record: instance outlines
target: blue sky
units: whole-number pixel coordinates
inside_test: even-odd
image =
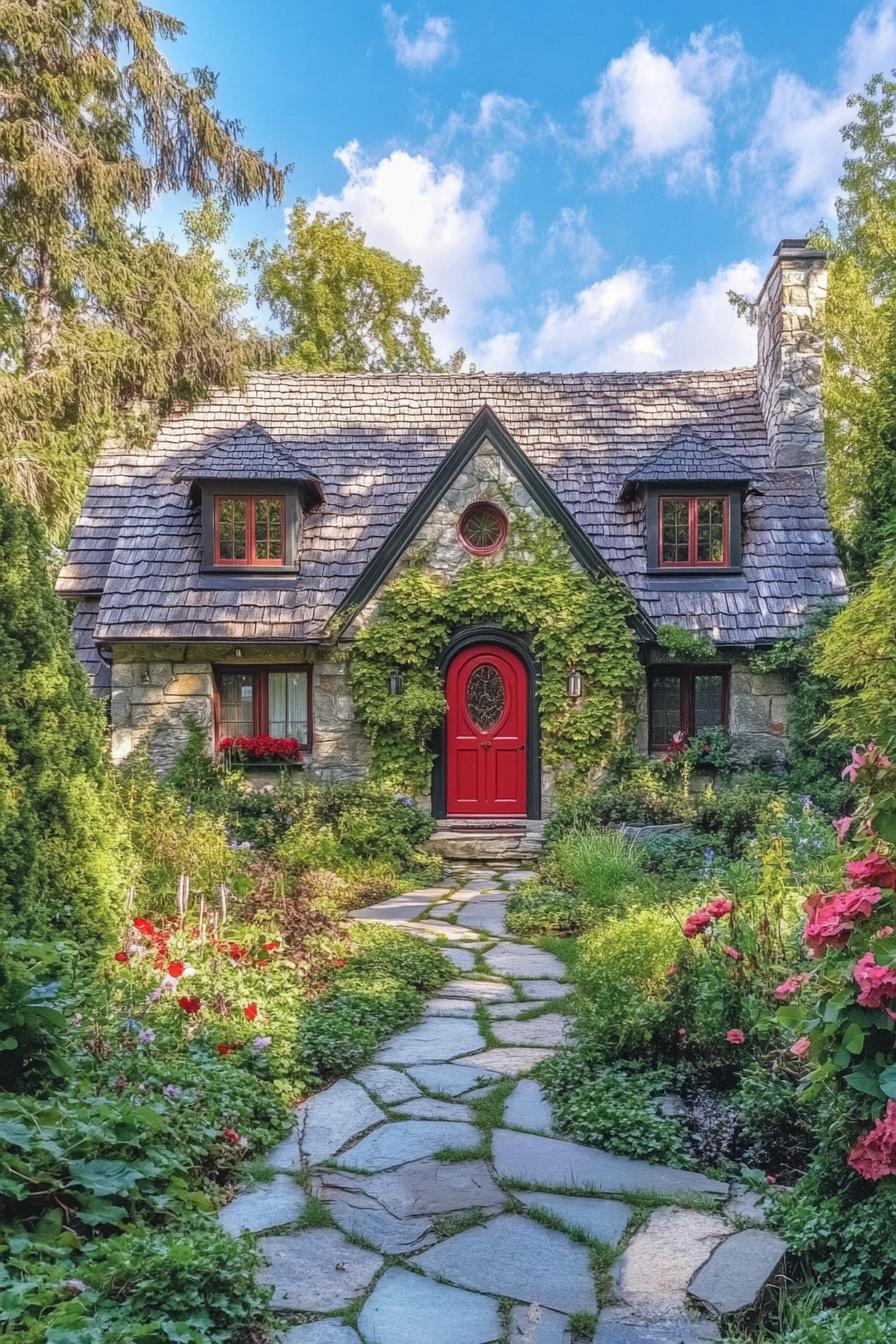
[[[753,362],[753,334],[730,310],[725,292],[757,290],[777,240],[804,232],[832,214],[842,149],[838,130],[848,118],[845,97],[875,72],[896,67],[896,0],[862,6],[845,0],[819,0],[803,11],[762,0],[748,6],[664,1],[494,0],[389,6],[360,0],[313,4],[305,0],[170,0],[189,33],[170,49],[178,68],[204,64],[219,72],[219,107],[244,123],[246,141],[293,164],[286,202],[302,197],[321,210],[349,210],[373,243],[419,263],[452,310],[434,334],[441,354],[462,346],[479,368],[576,370],[723,367]],[[256,205],[239,212],[233,241],[283,233],[283,210]],[[170,227],[175,202],[156,207],[151,220]]]

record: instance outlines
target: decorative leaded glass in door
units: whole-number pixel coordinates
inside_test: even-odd
[[[469,717],[474,726],[484,733],[490,732],[498,724],[504,711],[505,703],[505,690],[503,680],[497,668],[491,664],[481,664],[474,669],[469,678],[466,691],[466,706]]]

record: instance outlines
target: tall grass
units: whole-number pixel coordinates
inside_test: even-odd
[[[611,909],[630,898],[631,892],[622,893],[626,887],[644,883],[645,877],[636,846],[619,831],[598,829],[569,832],[552,846],[545,866],[550,868],[550,878],[545,874],[544,879],[575,893],[596,908]]]

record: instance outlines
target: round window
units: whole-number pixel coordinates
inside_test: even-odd
[[[507,519],[501,510],[494,505],[486,502],[478,502],[469,506],[462,515],[458,524],[458,537],[467,550],[476,555],[488,555],[497,552],[503,544],[507,535]]]

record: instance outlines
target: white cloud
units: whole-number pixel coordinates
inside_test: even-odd
[[[535,236],[535,228],[533,216],[528,210],[524,210],[517,215],[511,229],[511,241],[514,246],[522,248],[531,244]]]
[[[610,156],[617,173],[624,171],[629,178],[651,171],[662,171],[669,185],[678,189],[696,181],[713,188],[716,179],[711,160],[715,106],[744,75],[747,63],[739,34],[717,34],[710,27],[691,35],[687,44],[674,58],[654,49],[648,36],[643,37],[606,67],[599,80],[597,91],[582,101],[587,123],[587,147],[594,153]]]
[[[490,91],[479,99],[478,113],[472,129],[479,134],[493,134],[500,132],[515,140],[521,140],[526,137],[531,108],[527,101],[521,98]]]
[[[480,342],[471,353],[471,362],[476,368],[491,372],[512,372],[520,368],[520,355],[521,335],[517,330],[498,333]]]
[[[476,363],[486,369],[508,368],[507,358],[516,353],[516,368],[561,371],[639,371],[736,367],[755,363],[755,330],[740,319],[727,301],[727,291],[756,293],[761,280],[760,270],[753,262],[744,260],[719,269],[708,279],[700,280],[681,293],[671,290],[666,269],[639,264],[622,269],[581,289],[570,302],[549,301],[539,326],[532,331],[504,330],[476,348]]]
[[[587,208],[583,207],[576,209],[564,207],[549,227],[547,239],[547,252],[549,256],[565,255],[572,263],[579,275],[583,278],[593,275],[602,255],[602,249],[598,239],[590,227]]]
[[[463,169],[455,164],[439,168],[430,159],[398,150],[374,163],[365,159],[357,142],[352,141],[334,154],[349,176],[339,195],[319,195],[310,202],[310,208],[334,215],[347,211],[365,232],[370,243],[421,266],[426,283],[438,291],[450,308],[450,315],[434,329],[433,339],[440,356],[445,357],[460,345],[469,346],[476,325],[489,302],[506,291],[508,278],[496,256],[496,243],[489,229],[489,202],[471,196]]]
[[[397,62],[408,69],[427,70],[454,52],[452,40],[452,24],[449,18],[442,16],[430,16],[426,18],[416,36],[411,38],[406,31],[407,16],[397,14],[391,5],[386,4],[382,11],[388,40],[394,51]]]
[[[832,219],[845,150],[840,131],[853,118],[847,103],[848,94],[859,91],[874,73],[888,73],[896,63],[896,2],[885,0],[880,4],[863,10],[857,17],[840,52],[835,88],[826,90],[810,85],[793,72],[783,72],[775,79],[766,109],[748,148],[734,159],[737,180],[755,196],[757,220],[764,230],[780,234],[813,226],[820,217]]]

